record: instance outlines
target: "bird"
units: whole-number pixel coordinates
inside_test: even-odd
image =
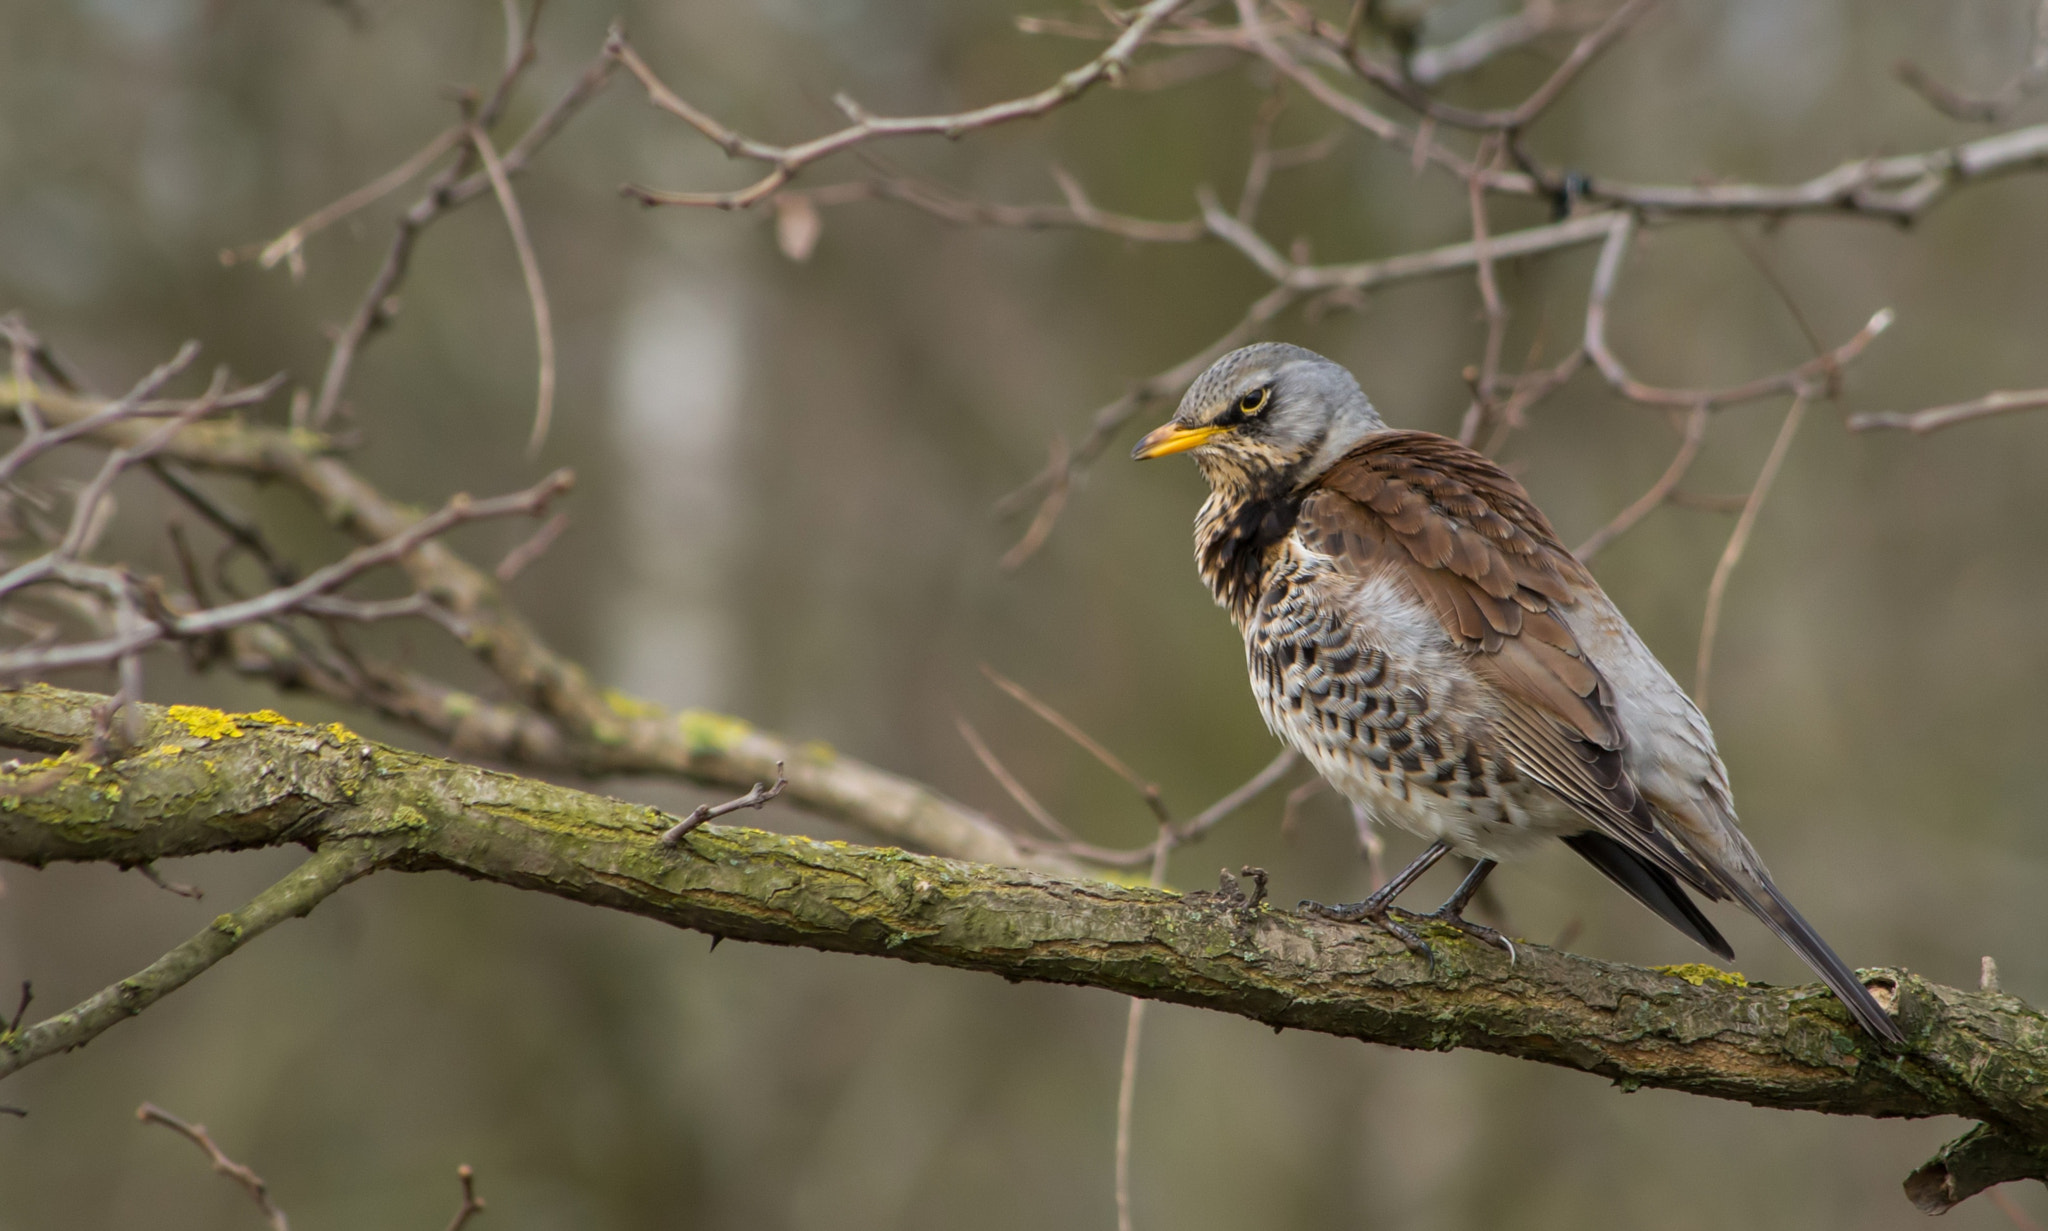
[[[1512,475],[1482,453],[1437,433],[1389,428],[1346,367],[1300,346],[1266,341],[1225,353],[1191,384],[1172,418],[1137,442],[1135,460],[1189,453],[1211,488],[1194,522],[1200,576],[1242,633],[1253,695],[1269,728],[1373,820],[1428,839],[1424,854],[1362,902],[1333,906],[1303,902],[1312,913],[1381,927],[1427,958],[1430,949],[1392,914],[1394,899],[1448,853],[1476,861],[1450,898],[1428,918],[1514,951],[1496,931],[1464,919],[1462,912],[1496,865],[1559,839],[1652,912],[1725,961],[1734,951],[1692,897],[1740,903],[1813,969],[1872,1037],[1900,1045],[1901,1029],[1778,888],[1738,822],[1728,777],[1708,722]]]

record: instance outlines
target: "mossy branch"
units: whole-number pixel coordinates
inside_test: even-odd
[[[90,739],[96,695],[38,687],[0,695],[0,742],[61,755],[0,771],[0,857],[35,865],[63,859],[129,864],[208,851],[297,843],[316,849],[314,859],[238,913],[239,935],[196,938],[128,983],[160,973],[159,996],[259,931],[371,870],[446,871],[650,917],[722,937],[878,956],[1106,990],[1237,1014],[1263,1023],[1418,1049],[1469,1048],[1584,1070],[1628,1088],[1654,1086],[1759,1105],[1878,1117],[1963,1115],[1988,1125],[1915,1175],[1914,1199],[1941,1209],[1996,1181],[2048,1174],[2048,1019],[2008,995],[1950,989],[1899,970],[1867,973],[1911,1042],[1896,1055],[1877,1049],[1824,988],[1749,985],[1612,964],[1524,944],[1518,962],[1451,931],[1434,933],[1435,972],[1378,932],[1205,895],[1167,893],[736,828],[704,826],[670,849],[658,837],[675,819],[645,807],[365,741],[340,727],[312,728],[271,713],[232,716],[190,707],[138,707],[148,735],[133,753],[99,766],[71,753]],[[1,1073],[90,1038],[141,1004],[88,1012],[101,998],[0,1042]]]
[[[440,739],[465,755],[551,772],[564,771],[594,778],[625,774],[669,777],[743,790],[787,765],[790,799],[880,838],[967,859],[1080,876],[1081,865],[1056,852],[1028,849],[998,823],[930,788],[819,745],[794,743],[726,715],[693,710],[678,712],[598,686],[581,666],[556,652],[506,600],[497,581],[440,541],[428,541],[399,561],[417,587],[468,628],[466,646],[519,703],[497,704],[402,667],[367,663],[361,679],[340,679],[306,660],[299,647],[270,627],[249,626],[233,630],[235,668],[291,687],[317,690],[347,704],[365,705]],[[283,482],[303,493],[332,525],[364,543],[388,541],[415,526],[423,513],[387,496],[333,453],[329,438],[305,429],[284,430],[230,420],[209,420],[183,426],[164,443],[160,455],[186,467]],[[34,397],[52,425],[76,425],[103,409],[106,402],[37,387]],[[149,422],[122,419],[97,429],[92,438],[110,447],[133,447],[154,429]],[[21,391],[13,380],[0,376],[0,408],[17,408]]]

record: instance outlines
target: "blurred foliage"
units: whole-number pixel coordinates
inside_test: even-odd
[[[965,712],[1054,811],[1099,842],[1142,842],[1148,816],[1127,788],[987,686],[982,660],[1027,683],[1195,810],[1264,765],[1275,749],[1248,700],[1237,638],[1195,579],[1186,530],[1202,487],[1191,466],[1099,464],[1043,552],[1014,575],[994,563],[1019,530],[987,512],[1099,404],[1217,335],[1265,284],[1221,245],[1137,248],[1100,235],[961,230],[885,204],[833,208],[807,264],[783,259],[768,215],[638,210],[615,195],[622,179],[693,189],[744,182],[714,149],[616,81],[520,182],[558,323],[563,382],[553,443],[529,462],[532,331],[511,245],[487,200],[436,226],[422,244],[396,327],[365,353],[349,398],[363,472],[405,499],[511,489],[562,463],[581,472],[571,532],[515,588],[547,633],[612,685],[828,742],[1007,816],[1014,812],[954,733]],[[145,1098],[208,1126],[304,1227],[441,1225],[457,1204],[456,1164],[476,1166],[489,1228],[1108,1226],[1113,1103],[1124,1006],[1115,997],[731,944],[455,880],[378,878],[263,941],[132,1025],[6,1086],[28,1118],[0,1117],[0,1228],[255,1226],[256,1213],[170,1134],[132,1122]],[[2020,996],[2048,993],[2048,787],[2034,773],[2047,740],[2048,422],[2018,415],[1923,438],[1843,433],[1844,412],[1906,409],[2046,383],[2048,179],[2025,174],[1966,189],[1913,227],[1816,218],[1742,227],[1823,338],[1844,338],[1881,305],[1900,314],[1798,441],[1730,591],[1716,667],[1714,717],[1750,831],[1793,897],[1846,955],[1968,984],[1988,952]],[[99,386],[123,386],[191,336],[240,373],[314,383],[405,195],[312,242],[305,283],[216,256],[262,239],[400,161],[449,119],[448,84],[489,82],[503,47],[495,4],[212,0],[9,0],[0,17],[0,293]],[[1135,1158],[1139,1226],[1610,1227],[1920,1226],[1896,1187],[1956,1126],[1825,1120],[1645,1092],[1482,1056],[1392,1054],[1167,1007],[1152,1013],[1139,1088]],[[1636,179],[1803,178],[1853,156],[1930,148],[1984,131],[1940,116],[1890,75],[1906,55],[1950,81],[1996,84],[2022,60],[2031,5],[2015,0],[1670,0],[1592,70],[1530,136],[1551,163]],[[1033,89],[1090,53],[1082,43],[1016,34],[1011,4],[833,0],[596,5],[549,5],[527,118],[594,54],[615,14],[672,86],[747,132],[787,141],[833,126],[838,89],[878,112],[950,109]],[[1267,77],[1241,68],[1154,94],[1104,92],[1035,124],[884,149],[886,159],[991,200],[1056,200],[1048,166],[1068,167],[1106,208],[1184,218],[1196,184],[1236,182]],[[285,851],[167,866],[209,892],[195,904],[105,868],[0,869],[0,987],[31,977],[46,1009],[129,972],[283,870]],[[1785,304],[1719,221],[1649,235],[1623,282],[1614,337],[1644,379],[1708,383],[1778,369],[1809,353]],[[1283,318],[1272,332],[1349,362],[1392,422],[1454,431],[1484,331],[1470,277],[1394,287],[1354,314]],[[1350,132],[1329,160],[1275,184],[1265,230],[1337,260],[1464,238],[1463,189]],[[1662,471],[1676,437],[1583,373],[1506,450],[1569,542],[1599,526]],[[1599,558],[1600,579],[1683,680],[1728,516],[1667,507]],[[1347,816],[1324,795],[1282,836],[1277,793],[1174,860],[1172,879],[1195,887],[1219,864],[1262,863],[1283,899],[1355,895],[1365,884]],[[1561,852],[1495,879],[1512,930],[1615,959],[1672,963],[1696,955]],[[1559,354],[1578,329],[1590,250],[1503,268],[1515,354]],[[1778,424],[1767,404],[1720,415],[1688,490],[1744,491]],[[152,665],[150,696],[343,716],[163,660]],[[1461,102],[1512,102],[1540,79],[1558,48],[1510,55],[1454,89]],[[1758,928],[1731,928],[1752,979],[1806,978]],[[310,559],[329,532],[284,495],[250,492]],[[1449,0],[1427,10],[1426,37],[1450,37],[1497,10],[1484,0]],[[458,671],[459,653],[425,629],[391,641],[420,664]],[[1281,119],[1283,143],[1340,128],[1298,98]],[[693,792],[622,781],[604,789],[687,808]],[[1949,1216],[1961,1228],[2005,1225],[1981,1199]],[[166,567],[162,541],[137,537],[123,551]],[[1496,228],[1542,221],[1537,206],[1506,206]]]

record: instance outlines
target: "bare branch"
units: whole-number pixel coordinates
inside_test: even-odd
[[[1521,103],[1511,108],[1477,111],[1442,102],[1426,92],[1410,72],[1388,67],[1361,53],[1345,31],[1321,19],[1295,0],[1278,0],[1293,20],[1354,72],[1432,120],[1465,129],[1496,132],[1520,130],[1535,121],[1603,51],[1613,44],[1656,0],[1627,0],[1580,40],[1546,80]]]
[[[1090,430],[1063,465],[1050,467],[996,503],[997,514],[1006,515],[1020,510],[1043,491],[1039,517],[1034,518],[1034,531],[1042,519],[1046,527],[1037,533],[1036,542],[1042,545],[1060,508],[1056,505],[1050,518],[1043,513],[1044,504],[1065,500],[1063,485],[1071,483],[1092,462],[1139,409],[1159,399],[1175,396],[1219,355],[1249,339],[1258,330],[1299,300],[1301,293],[1281,285],[1254,302],[1230,330],[1202,350],[1138,383],[1123,395],[1098,409],[1093,416]],[[1025,557],[1014,551],[1005,557],[1020,565]]]
[[[525,221],[504,166],[486,132],[472,123],[467,134],[483,163],[501,207],[519,260],[535,323],[538,367],[536,412],[527,448],[529,458],[537,455],[547,436],[552,418],[556,380],[556,358],[550,306]]]
[[[136,865],[134,870],[160,889],[178,896],[194,900],[204,899],[204,891],[196,886],[180,882],[171,882],[166,880],[158,873],[153,862],[144,862]]]
[[[963,739],[987,771],[1028,816],[1056,838],[1070,842],[1075,840],[1073,834],[1051,814],[1003,764],[964,716],[956,716],[956,725]]]
[[[1554,0],[1529,0],[1520,11],[1482,24],[1452,43],[1420,49],[1408,57],[1405,67],[1407,76],[1419,85],[1430,86],[1450,77],[1472,71],[1505,52],[1526,45],[1563,26],[1560,11]]]
[[[1105,746],[1084,732],[1070,720],[1020,685],[997,672],[985,662],[979,665],[983,674],[1000,689],[1073,741],[1137,791],[1162,825],[1171,825],[1171,818],[1165,810],[1159,786],[1139,775]]]
[[[1077,98],[1098,83],[1119,79],[1139,46],[1187,0],[1152,0],[1137,12],[1108,49],[1035,94],[960,113],[896,118],[858,114],[851,124],[835,132],[790,147],[777,146],[746,137],[688,103],[671,91],[621,36],[615,34],[607,48],[641,82],[653,104],[685,121],[731,156],[767,164],[773,169],[747,188],[726,192],[666,192],[628,184],[621,191],[647,205],[709,206],[727,209],[746,208],[776,192],[803,168],[823,158],[873,140],[918,135],[942,135],[952,139],[978,129],[1045,114]]]
[[[1854,359],[1893,322],[1891,309],[1880,309],[1859,332],[1838,347],[1784,372],[1716,390],[1655,387],[1636,380],[1611,350],[1606,337],[1607,311],[1623,260],[1634,237],[1635,223],[1626,214],[1609,216],[1616,220],[1607,235],[1592,281],[1586,313],[1584,348],[1609,383],[1630,400],[1655,405],[1690,407],[1703,405],[1712,407],[1749,401],[1779,393],[1805,394],[1817,388],[1832,388],[1842,368]]]
[[[1912,61],[1902,61],[1895,67],[1899,78],[1939,110],[1953,119],[1990,123],[2000,122],[2048,81],[2048,0],[2041,0],[2033,14],[2034,34],[2025,65],[2015,76],[1989,95],[1973,96],[1960,93],[1940,83]]]
[[[821,208],[863,201],[883,200],[906,205],[953,224],[995,226],[1029,230],[1061,228],[1093,230],[1139,243],[1192,243],[1208,237],[1208,230],[1199,220],[1157,221],[1103,211],[1092,203],[1071,176],[1055,166],[1052,172],[1065,198],[1065,205],[1016,205],[973,200],[926,181],[898,173],[832,184],[809,190],[786,189],[774,195],[776,201],[799,199]]]
[[[717,805],[700,805],[681,821],[664,832],[661,839],[663,846],[673,846],[706,822],[742,809],[759,809],[782,794],[790,784],[779,762],[776,767],[776,778],[772,785],[758,782],[744,795]]]
[[[395,294],[406,273],[420,231],[444,213],[495,187],[487,171],[471,171],[476,144],[464,141],[459,157],[431,181],[424,195],[399,218],[386,256],[349,321],[337,332],[319,391],[307,409],[309,423],[324,429],[336,411],[361,346],[396,313]],[[520,173],[530,159],[603,84],[614,67],[608,54],[601,53],[589,68],[538,118],[504,155],[500,168],[507,179]],[[465,137],[471,128],[489,130],[496,122],[513,86],[531,59],[530,29],[521,56],[508,65],[494,92],[461,129]]]
[[[494,569],[493,575],[500,583],[509,583],[548,550],[569,524],[568,514],[564,512],[552,516],[526,540],[507,554]]]
[[[214,1171],[233,1180],[247,1191],[274,1231],[289,1231],[287,1217],[269,1195],[266,1183],[250,1168],[228,1157],[212,1139],[204,1126],[188,1122],[146,1101],[136,1110],[137,1119],[146,1124],[161,1124],[191,1141],[205,1152]]]
[[[30,1027],[0,1037],[0,1079],[45,1057],[81,1047],[113,1026],[136,1015],[286,918],[300,917],[347,884],[374,869],[381,853],[369,843],[346,842],[324,847],[239,910],[220,915],[207,928],[140,971],[99,992],[73,1008]]]
[[[1808,396],[1802,391],[1795,396],[1715,569],[1708,591],[1702,625],[1692,695],[1702,713],[1707,711],[1712,657],[1722,604],[1728,582],[1746,547],[1758,514],[1803,419]]]
[[[1883,1050],[1855,1032],[1837,1001],[1820,990],[1701,982],[1520,944],[1517,961],[1446,931],[1429,973],[1397,942],[1366,929],[1273,909],[1254,911],[1171,894],[715,826],[698,830],[684,852],[660,847],[664,818],[643,807],[377,745],[268,716],[223,716],[240,734],[204,740],[158,707],[142,705],[151,741],[200,738],[219,775],[183,774],[176,758],[145,752],[98,767],[70,759],[4,770],[17,806],[0,810],[0,858],[126,861],[295,842],[318,848],[301,872],[169,956],[203,944],[210,959],[375,866],[447,870],[725,935],[1088,986],[1236,1014],[1268,1024],[1438,1051],[1459,1046],[1572,1067],[1630,1086],[1655,1086],[1769,1106],[1877,1116],[1964,1115],[1990,1125],[1946,1150],[1928,1198],[1943,1205],[2000,1180],[2048,1174],[2048,1114],[2037,1095],[2048,1068],[2048,1029],[2041,1015],[2005,994],[1943,987],[1903,971],[1866,970],[1909,1036],[1906,1049]],[[73,749],[89,738],[95,696],[42,687],[0,695],[0,739],[22,748]],[[124,1018],[167,990],[155,967],[109,991],[103,1024]],[[19,1069],[26,1039],[44,1056],[57,1049],[44,1023],[0,1044],[0,1069]]]
[[[260,249],[256,256],[262,268],[271,269],[284,260],[294,281],[302,280],[305,274],[304,245],[314,235],[404,186],[457,144],[465,136],[465,127],[458,124],[444,129],[406,160],[383,175],[308,216]],[[223,263],[231,264],[242,255],[232,250],[222,252]]]
[[[1176,844],[1194,840],[1274,785],[1292,769],[1299,758],[1294,749],[1288,747],[1275,756],[1273,760],[1247,781],[1189,820],[1175,827],[1173,838]]]
[[[1850,431],[1859,432],[1882,429],[1901,429],[1917,434],[1924,434],[1961,423],[1992,416],[2021,411],[2048,408],[2048,388],[2018,391],[1995,391],[1977,399],[1909,413],[1889,412],[1868,413],[1851,416],[1846,425]]]
[[[462,1192],[462,1200],[446,1231],[461,1231],[471,1218],[485,1210],[486,1204],[475,1192],[473,1168],[466,1163],[458,1167],[458,1177]]]
[[[1677,486],[1689,470],[1704,438],[1709,412],[1707,405],[1697,405],[1687,414],[1679,447],[1666,469],[1644,494],[1576,548],[1573,554],[1582,562],[1587,561],[1613,541],[1623,535],[1651,511],[1674,496]]]

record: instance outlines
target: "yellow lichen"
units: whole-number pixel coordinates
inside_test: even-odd
[[[666,709],[658,704],[608,687],[602,694],[604,702],[615,713],[628,719],[650,719],[662,717]]]
[[[1687,963],[1676,965],[1657,966],[1652,968],[1656,972],[1678,978],[1694,986],[1701,986],[1710,982],[1736,987],[1748,987],[1747,978],[1739,972],[1725,971],[1704,963]]]
[[[680,732],[690,752],[694,755],[729,752],[750,734],[752,729],[748,723],[733,717],[691,708],[680,713],[677,720]]]
[[[181,724],[196,737],[206,739],[240,738],[244,733],[232,716],[214,708],[186,705],[172,705],[166,711],[168,718]]]
[[[346,744],[356,742],[360,739],[354,732],[339,722],[334,722],[327,725],[325,729],[330,738],[334,739],[338,744]]]
[[[393,811],[393,820],[396,824],[408,828],[424,828],[427,824],[427,818],[417,809],[409,805],[401,805]]]
[[[814,740],[804,743],[798,750],[800,756],[809,761],[820,764],[829,764],[836,760],[837,754],[836,749],[829,743]]]
[[[287,726],[300,726],[304,725],[274,710],[266,709],[231,716],[248,722]]]
[[[150,750],[151,754],[166,757],[180,755],[185,749],[179,744],[166,742]]]
[[[240,738],[244,733],[241,723],[296,727],[304,725],[272,709],[230,714],[208,707],[185,705],[172,705],[166,711],[170,718],[186,727],[194,736],[204,739],[225,739]]]

